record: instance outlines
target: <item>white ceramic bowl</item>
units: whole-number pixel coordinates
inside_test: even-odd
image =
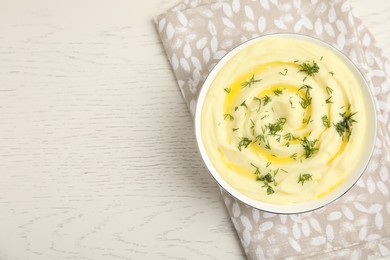
[[[360,72],[350,60],[339,51],[328,44],[316,39],[310,37],[297,34],[272,34],[250,40],[236,47],[222,58],[211,71],[206,80],[199,95],[197,104],[195,120],[195,130],[198,147],[203,160],[205,164],[212,176],[216,181],[224,190],[237,199],[242,202],[257,209],[269,212],[289,214],[296,213],[300,213],[314,210],[324,206],[336,200],[344,194],[358,181],[368,164],[374,148],[377,124],[376,113],[374,104],[374,100],[366,82]],[[353,166],[356,170],[335,189],[327,195],[319,199],[312,201],[294,204],[280,205],[266,203],[261,201],[255,200],[243,194],[235,189],[224,180],[215,168],[206,151],[202,140],[201,125],[201,114],[204,101],[209,88],[218,73],[231,58],[248,46],[264,40],[269,37],[276,37],[286,39],[303,39],[312,42],[332,51],[347,65],[360,83],[361,89],[367,101],[368,106],[364,108],[369,116],[367,123],[371,128],[365,142],[365,149],[360,152],[364,153],[361,161],[356,161],[356,165]]]

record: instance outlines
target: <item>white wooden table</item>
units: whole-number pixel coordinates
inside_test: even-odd
[[[244,255],[224,207],[217,187],[204,168],[197,152],[192,122],[176,84],[153,24],[152,18],[175,4],[180,0],[114,0],[35,0],[0,0],[0,259],[183,259],[243,259]],[[375,35],[386,56],[390,59],[390,1],[376,0],[352,0],[356,15],[361,17]]]

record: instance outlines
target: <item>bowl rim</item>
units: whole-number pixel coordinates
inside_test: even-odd
[[[203,162],[211,175],[220,187],[233,197],[237,199],[241,202],[253,208],[267,212],[279,214],[294,214],[312,211],[323,207],[337,200],[349,191],[361,177],[365,171],[372,156],[374,150],[377,133],[377,119],[376,102],[368,84],[361,72],[351,60],[339,50],[328,43],[319,39],[310,36],[294,33],[272,33],[253,38],[238,45],[224,55],[214,66],[206,78],[199,93],[195,113],[195,133],[198,149],[201,155]],[[372,138],[369,144],[369,153],[363,158],[364,162],[358,170],[359,174],[353,174],[354,177],[348,185],[345,181],[353,175],[351,175],[333,191],[327,195],[317,200],[299,203],[289,204],[272,204],[253,199],[243,194],[234,188],[224,180],[215,168],[208,156],[202,140],[201,125],[201,114],[205,98],[210,87],[213,81],[219,72],[229,60],[242,50],[251,45],[268,38],[286,38],[303,39],[324,47],[334,52],[341,59],[345,62],[359,82],[361,82],[362,88],[368,92],[370,97],[367,100],[371,110],[374,123],[372,133]]]

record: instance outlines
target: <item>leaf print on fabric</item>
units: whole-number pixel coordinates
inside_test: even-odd
[[[301,8],[302,1],[300,0],[294,0],[293,3],[295,9],[297,9]]]
[[[255,223],[257,223],[259,221],[260,217],[260,211],[258,210],[253,208],[252,211],[252,217]]]
[[[202,66],[198,58],[194,56],[192,56],[191,59],[191,61],[195,69],[195,70],[202,71]]]
[[[210,59],[210,52],[208,48],[206,46],[203,50],[203,59],[205,63],[208,63]]]
[[[289,236],[288,241],[290,245],[295,251],[300,252],[302,251],[301,247],[298,242],[294,239],[290,237]]]
[[[236,218],[240,216],[240,207],[238,203],[236,202],[234,202],[232,208],[233,217],[237,217]]]
[[[389,191],[387,187],[383,182],[379,181],[376,184],[378,189],[383,195],[388,196],[389,196]]]
[[[269,230],[272,229],[274,225],[273,222],[267,221],[263,223],[259,226],[259,231],[264,232]]]
[[[251,20],[253,21],[254,19],[254,14],[252,8],[246,5],[244,8],[246,17]]]
[[[190,67],[186,59],[182,58],[180,58],[180,64],[184,71],[189,72],[190,72]]]
[[[220,47],[223,49],[230,49],[232,47],[233,43],[233,41],[231,40],[226,40],[222,42],[221,41]]]
[[[385,246],[381,244],[377,245],[379,246],[380,253],[383,255],[390,255],[390,249]]]
[[[330,23],[334,23],[336,20],[336,13],[334,8],[332,7],[330,7],[328,13],[328,20]]]
[[[262,33],[265,31],[266,27],[266,20],[264,16],[260,16],[258,20],[258,30],[261,34]]]
[[[269,10],[270,9],[270,5],[268,0],[260,0],[260,2],[262,6],[265,10]]]
[[[233,17],[233,12],[231,7],[229,3],[223,3],[223,10],[225,15],[230,18]]]
[[[218,47],[218,42],[217,37],[212,37],[210,42],[211,52],[214,53],[217,51]]]
[[[333,211],[335,212],[331,212],[328,217],[327,219],[330,221],[332,221],[339,220],[342,216],[342,214],[338,211]]]
[[[327,238],[327,240],[331,242],[333,241],[335,236],[334,233],[334,229],[332,225],[328,224],[325,229],[327,231],[325,231]]]
[[[337,37],[337,49],[341,51],[344,49],[345,43],[345,36],[343,34],[339,34]]]
[[[240,218],[241,222],[244,227],[244,229],[252,230],[253,228],[251,222],[247,216],[241,215]]]
[[[210,34],[214,36],[217,35],[217,31],[215,25],[212,21],[209,21],[208,24],[208,30]]]
[[[292,231],[293,237],[297,240],[299,240],[301,236],[301,230],[297,223],[295,222],[292,227]]]
[[[247,21],[249,22],[245,22],[242,24],[242,28],[247,31],[252,32],[256,30],[255,27],[255,25],[251,22]]]
[[[358,236],[359,236],[359,240],[364,240],[366,238],[367,234],[367,226],[362,226],[360,229]]]
[[[193,116],[195,113],[196,107],[196,103],[194,99],[193,98],[190,102],[190,111]]]
[[[312,228],[319,233],[323,232],[322,231],[322,228],[318,220],[314,218],[310,218],[309,221]]]
[[[309,18],[307,16],[303,15],[303,17],[302,15],[300,21],[304,27],[310,30],[314,29],[313,28],[313,24]]]
[[[222,58],[224,57],[222,56],[225,56],[227,52],[225,50],[221,50],[216,52],[213,54],[213,59],[218,60]]]
[[[201,76],[199,70],[195,69],[194,68],[192,75],[192,79],[195,86],[196,84],[196,87],[199,83],[201,79]]]
[[[302,232],[305,237],[307,237],[311,234],[311,230],[307,220],[303,220],[301,226]]]
[[[280,220],[282,224],[286,224],[287,220],[287,216],[285,215],[279,215]]]
[[[265,254],[264,256],[264,252],[261,246],[260,245],[256,247],[256,252],[255,250],[256,258],[259,259],[266,259]]]
[[[249,230],[248,229],[244,229],[242,236],[242,237],[241,241],[244,247],[248,247],[251,242],[251,235]]]
[[[166,34],[168,39],[172,39],[174,35],[175,32],[174,29],[173,25],[170,23],[168,23],[166,29]]]
[[[378,230],[381,230],[383,227],[383,214],[382,216],[381,212],[377,212],[379,213],[376,213],[375,218],[375,225]]]
[[[363,45],[368,46],[371,44],[371,37],[367,34],[366,33],[363,37],[363,42],[362,40]]]
[[[158,30],[160,34],[163,30],[164,30],[166,22],[166,19],[164,18],[160,20],[158,24]]]
[[[285,30],[289,29],[288,28],[282,19],[276,19],[275,18],[274,23],[276,26],[277,27],[280,29]]]
[[[323,15],[326,11],[328,7],[328,5],[326,3],[322,2],[318,4],[315,9],[314,14],[317,17],[323,17]]]
[[[200,39],[196,42],[196,48],[199,49],[197,50],[202,49],[206,46],[208,39],[207,37],[204,37]]]
[[[346,1],[342,3],[341,7],[341,11],[343,12],[347,12],[351,10],[351,7],[348,1]]]
[[[372,205],[368,208],[368,213],[374,214],[375,213],[379,212],[383,209],[383,205],[376,203]]]
[[[326,238],[323,236],[316,236],[318,237],[314,237],[310,240],[310,244],[314,246],[318,246],[322,245],[326,243]]]
[[[215,16],[214,15],[213,11],[212,11],[209,9],[205,9],[201,11],[201,15],[207,18],[211,18]]]
[[[191,47],[187,42],[184,46],[183,51],[184,57],[188,59],[191,55],[192,54]]]
[[[223,17],[222,20],[223,24],[229,28],[235,29],[233,28],[235,28],[235,24],[227,18],[225,17]]]
[[[277,214],[268,212],[263,212],[262,217],[265,219],[269,219],[273,218],[277,216]]]
[[[176,54],[173,54],[171,58],[171,65],[174,70],[177,70],[179,65],[179,61]]]
[[[321,35],[323,31],[323,27],[322,22],[320,18],[317,18],[317,19],[315,23],[315,31],[317,35]]]
[[[370,175],[367,179],[366,183],[368,192],[371,194],[375,192],[376,188],[375,182],[373,180],[371,176]]]
[[[354,215],[350,208],[344,205],[342,205],[341,210],[345,217],[349,220],[354,220]]]
[[[336,27],[339,31],[341,34],[346,35],[347,33],[347,29],[344,22],[341,20],[337,20],[336,23]]]
[[[188,25],[188,21],[187,18],[182,12],[178,12],[177,15],[178,19],[182,26],[186,26]]]
[[[182,45],[182,40],[178,38],[174,39],[173,40],[172,45],[172,49],[175,50],[179,49]]]
[[[240,0],[233,0],[232,3],[232,8],[233,12],[238,13],[240,10]]]
[[[327,23],[326,22],[324,28],[326,33],[331,37],[335,37],[335,32],[331,24]]]

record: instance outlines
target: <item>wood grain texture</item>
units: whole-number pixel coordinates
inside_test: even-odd
[[[236,259],[243,259],[244,255],[233,227],[222,203],[218,188],[205,170],[197,151],[191,118],[176,84],[151,18],[176,4],[179,0],[115,1],[99,0],[17,1],[0,1],[0,259]],[[390,2],[352,0],[356,15],[361,17],[375,35],[386,56],[390,58],[390,31],[386,28],[390,21]]]

